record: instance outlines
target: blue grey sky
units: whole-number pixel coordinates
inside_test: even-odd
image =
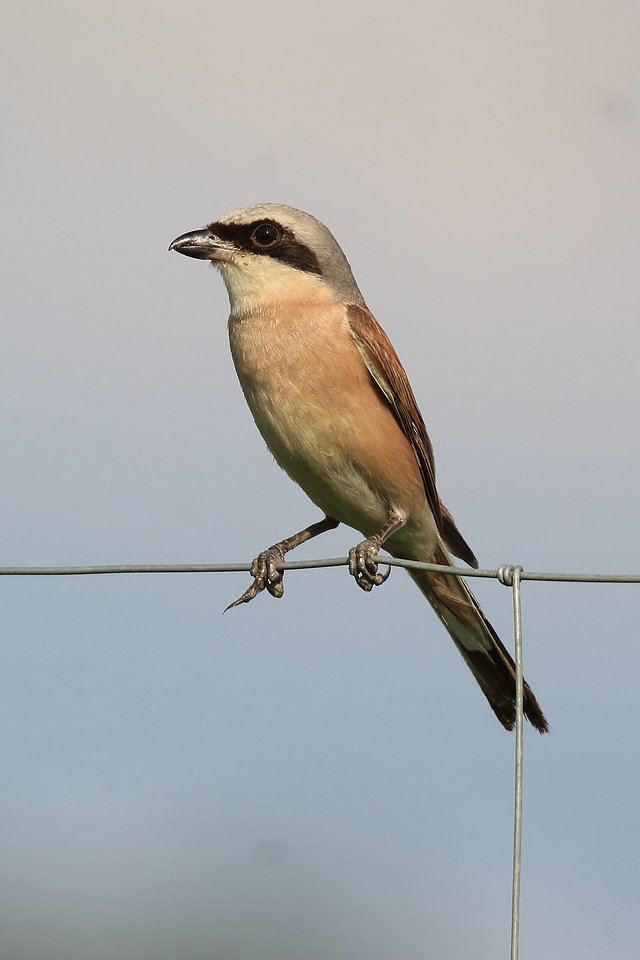
[[[640,133],[640,28],[637,3],[599,0],[355,3],[216,1],[5,2],[0,13],[2,253],[0,564],[240,561],[318,518],[318,511],[273,463],[247,411],[227,350],[225,289],[214,270],[166,251],[170,240],[236,207],[270,200],[304,208],[328,224],[349,257],[359,286],[405,363],[434,443],[441,495],[485,568],[512,561],[530,569],[635,572],[640,568],[638,492]],[[284,600],[262,597],[222,618],[221,611],[248,583],[243,575],[4,580],[1,584],[3,777],[0,869],[3,960],[425,960],[492,960],[509,954],[513,738],[500,727],[436,617],[401,570],[371,596],[359,592],[343,570],[287,574]],[[631,960],[637,956],[639,876],[638,680],[640,595],[636,587],[524,584],[525,671],[552,725],[549,737],[527,732],[521,960]],[[475,585],[487,614],[511,644],[510,592],[494,582]],[[300,550],[300,556],[336,556],[358,537],[342,528]]]

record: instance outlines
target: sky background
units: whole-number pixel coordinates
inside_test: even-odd
[[[640,15],[632,0],[341,2],[4,1],[0,10],[2,253],[0,564],[240,562],[320,516],[273,462],[250,419],[228,355],[224,284],[208,266],[167,252],[169,241],[239,206],[270,200],[301,207],[327,223],[347,253],[362,291],[405,363],[435,445],[440,493],[485,568],[508,562],[539,570],[639,572]],[[492,960],[509,955],[513,740],[498,724],[450,640],[408,577],[396,569],[384,588],[365,596],[342,570],[288,573],[283,601],[264,596],[222,618],[221,611],[249,583],[245,574],[4,580],[0,583],[2,639],[0,906],[3,960]],[[551,723],[549,737],[527,731],[521,959],[632,960],[638,953],[640,873],[637,691],[640,669],[638,587],[523,584],[525,671]],[[511,594],[497,582],[474,584],[492,622],[511,645]],[[300,550],[299,557],[342,555],[359,537],[343,528]]]

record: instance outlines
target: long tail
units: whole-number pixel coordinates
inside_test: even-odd
[[[513,729],[515,722],[515,664],[465,582],[459,577],[409,570],[410,575],[425,596],[448,631],[488,700],[497,717],[507,730]],[[545,717],[532,691],[525,681],[524,688],[524,714],[535,728],[541,733],[547,732],[549,728]],[[451,566],[452,561],[444,548],[438,547],[430,562]]]

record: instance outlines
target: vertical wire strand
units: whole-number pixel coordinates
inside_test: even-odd
[[[522,821],[523,779],[523,741],[524,737],[523,708],[524,691],[522,653],[521,591],[520,591],[522,567],[516,566],[513,570],[512,578],[513,600],[516,679],[516,738],[515,761],[514,835],[512,895],[511,950],[510,960],[518,960],[519,950],[520,897],[521,879]]]

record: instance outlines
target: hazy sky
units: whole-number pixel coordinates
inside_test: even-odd
[[[225,289],[213,269],[166,251],[171,239],[237,207],[268,200],[300,206],[326,222],[344,248],[369,305],[388,331],[409,373],[435,446],[440,492],[484,567],[512,561],[530,569],[639,571],[640,20],[637,3],[608,0],[537,2],[324,2],[12,2],[0,10],[2,253],[0,564],[245,561],[320,516],[272,461],[246,410],[227,350]],[[266,596],[221,618],[221,611],[249,582],[244,575],[2,580],[2,637],[2,960],[491,960],[508,956],[513,738],[501,729],[436,617],[401,570],[370,596],[336,570],[288,574],[282,602]],[[527,585],[523,589],[526,673],[552,725],[549,737],[527,736],[521,960],[633,960],[638,951],[640,875],[637,685],[640,673],[640,594],[636,586]],[[492,581],[476,587],[491,620],[511,644],[511,593]],[[300,551],[300,556],[339,556],[359,537],[342,528]]]

